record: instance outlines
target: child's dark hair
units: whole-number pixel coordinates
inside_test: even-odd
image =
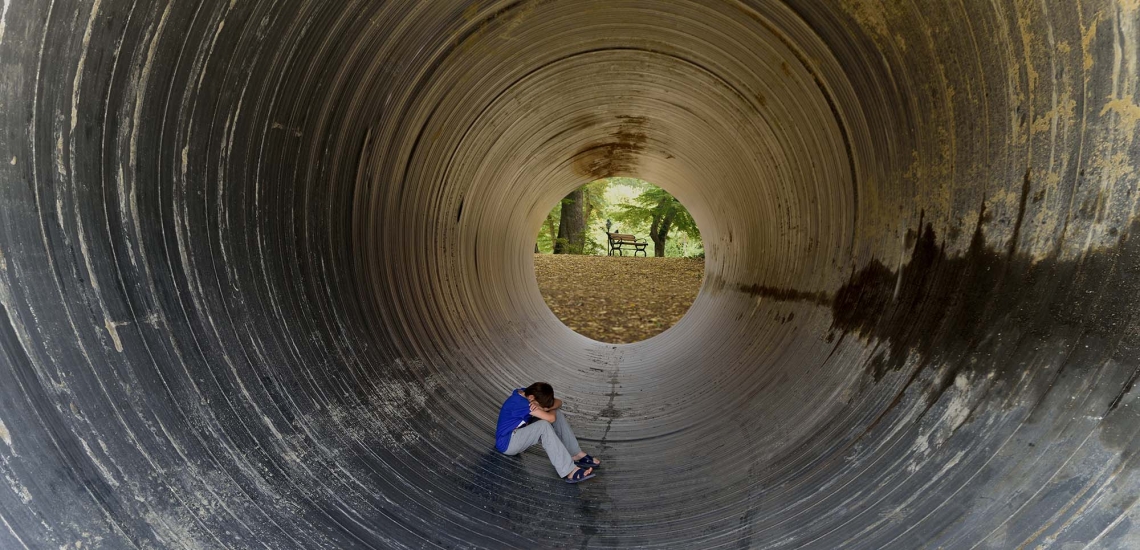
[[[554,403],[553,387],[548,383],[544,382],[536,382],[525,388],[524,395],[534,397],[539,406],[546,408],[551,407]]]

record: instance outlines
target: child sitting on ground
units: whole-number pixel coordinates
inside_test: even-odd
[[[557,472],[569,483],[577,483],[594,477],[593,469],[600,466],[601,462],[582,451],[564,415],[560,410],[563,401],[554,398],[552,386],[544,382],[537,382],[525,388],[516,389],[502,405],[498,419],[496,435],[496,449],[507,455],[516,455],[536,443],[541,442]]]

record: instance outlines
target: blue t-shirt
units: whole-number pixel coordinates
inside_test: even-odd
[[[530,401],[520,393],[524,388],[518,388],[506,399],[501,408],[498,419],[496,434],[496,450],[506,453],[513,431],[521,426],[525,425],[534,419],[530,414]]]

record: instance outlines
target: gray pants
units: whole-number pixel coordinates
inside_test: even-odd
[[[542,420],[538,420],[513,432],[505,455],[516,455],[533,445],[540,442],[547,453],[550,460],[561,478],[570,474],[575,468],[572,457],[582,451],[563,413],[559,410],[555,410],[555,419],[553,423]]]

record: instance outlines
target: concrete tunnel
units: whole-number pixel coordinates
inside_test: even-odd
[[[252,1],[3,0],[0,31],[0,548],[1139,548],[1140,223],[1138,213],[1140,6],[1135,0],[1034,1],[720,0]],[[690,312],[672,329],[635,345],[605,345],[569,331],[544,305],[532,272],[534,235],[547,210],[572,188],[605,176],[635,176],[664,186],[690,207],[707,246],[705,279]],[[507,457],[494,452],[492,431],[499,405],[510,389],[538,379],[554,383],[586,448],[607,461],[597,478],[579,486],[560,483],[542,454]]]

